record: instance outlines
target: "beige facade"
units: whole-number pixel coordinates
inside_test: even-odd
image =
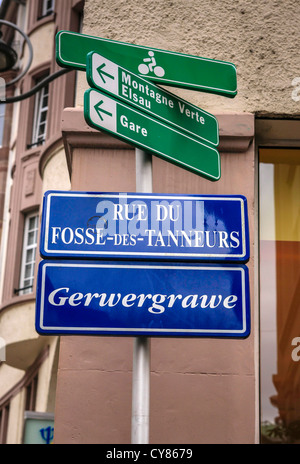
[[[289,249],[295,250],[294,271],[284,279],[277,273],[277,293],[290,307],[285,316],[283,303],[271,304],[270,299],[260,300],[265,281],[260,279],[260,240],[270,240],[270,228],[261,229],[260,206],[260,158],[261,149],[285,149],[281,164],[292,157],[286,181],[292,186],[285,199],[297,197],[300,136],[300,62],[298,57],[300,8],[296,0],[260,2],[219,0],[214,2],[190,0],[160,1],[87,0],[83,2],[55,0],[55,14],[37,20],[41,2],[34,0],[18,13],[25,23],[35,51],[32,67],[15,91],[24,93],[33,87],[34,78],[59,69],[55,62],[54,35],[57,30],[79,30],[79,13],[83,7],[82,32],[89,35],[235,63],[237,69],[238,95],[233,99],[196,91],[167,87],[169,91],[217,116],[220,134],[221,180],[213,183],[153,156],[153,193],[208,194],[242,194],[248,199],[251,256],[249,261],[251,312],[251,334],[246,340],[151,338],[150,411],[149,443],[180,444],[222,443],[229,444],[252,444],[261,442],[260,424],[264,417],[259,406],[265,402],[275,407],[276,424],[286,426],[300,420],[299,401],[299,362],[291,357],[291,342],[300,336],[297,324],[299,262],[296,245],[280,248],[281,260]],[[55,414],[55,443],[78,444],[82,443],[127,444],[131,442],[131,423],[133,339],[120,337],[39,336],[34,330],[36,267],[33,286],[27,294],[18,293],[21,262],[23,229],[27,212],[41,211],[42,193],[50,189],[92,191],[137,192],[135,148],[88,126],[83,117],[83,95],[88,86],[84,72],[77,73],[75,94],[75,73],[71,72],[54,81],[50,88],[47,135],[42,145],[30,146],[30,121],[34,111],[32,99],[14,104],[10,122],[13,129],[5,147],[0,148],[0,160],[6,171],[12,167],[4,184],[13,186],[0,191],[4,198],[0,279],[0,336],[6,341],[6,361],[0,365],[0,403],[3,435],[4,413],[8,415],[6,442],[22,443],[23,414],[28,398],[28,387],[39,372],[34,410]],[[265,311],[272,312],[277,308],[278,325],[277,364],[272,365],[273,386],[277,392],[262,399],[263,373],[260,369],[265,332],[259,328]],[[290,208],[295,231],[299,226],[300,210]],[[7,10],[5,18],[17,20],[14,10]],[[288,242],[299,243],[298,234],[289,234]],[[282,280],[289,280],[289,291],[279,285]],[[286,240],[282,231],[276,248]],[[267,162],[277,163],[273,151]],[[285,219],[276,221],[285,224],[290,211],[286,211]],[[267,286],[267,297],[276,292]],[[284,183],[277,181],[276,186],[282,189]],[[287,290],[293,297],[285,299]],[[276,232],[271,239],[276,242]]]
[[[193,91],[171,90],[209,112],[219,114],[225,112],[248,112],[267,117],[274,115],[293,116],[299,115],[300,110],[299,103],[291,98],[297,85],[291,82],[300,75],[298,52],[299,44],[299,4],[293,0],[282,2],[275,0],[266,2],[234,1],[214,1],[178,0],[174,2],[156,1],[103,1],[100,8],[97,1],[87,0],[85,4],[85,16],[83,32],[91,35],[168,50],[219,60],[229,61],[237,66],[238,94],[233,100]],[[81,101],[81,94],[76,103]]]

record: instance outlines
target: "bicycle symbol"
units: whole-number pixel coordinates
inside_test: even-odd
[[[154,51],[150,51],[148,52],[149,58],[144,58],[142,63],[138,66],[138,70],[141,74],[146,75],[150,72],[154,72],[154,74],[158,77],[163,77],[165,73],[165,70],[160,66],[156,66],[156,61],[154,57]],[[148,64],[145,63],[150,63]]]

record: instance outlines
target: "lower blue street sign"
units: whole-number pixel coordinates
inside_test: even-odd
[[[247,203],[246,197],[239,195],[228,196],[200,195],[144,194],[140,193],[104,193],[47,191],[44,197],[40,250],[42,256],[46,258],[108,258],[215,261],[246,262],[249,258],[249,241]]]
[[[250,314],[248,268],[244,265],[174,264],[142,262],[60,261],[44,260],[39,264],[37,294],[36,331],[41,334],[47,334],[141,336],[208,337],[245,338],[250,334]]]

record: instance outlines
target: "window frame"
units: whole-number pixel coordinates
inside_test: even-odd
[[[6,106],[5,104],[1,104],[0,107],[0,148],[4,147],[3,146],[4,126],[5,124],[5,118]]]
[[[0,444],[6,444],[7,442],[8,423],[9,419],[10,402],[8,402],[0,408]]]
[[[36,409],[37,390],[38,386],[38,376],[39,372],[37,371],[35,376],[32,379],[26,386],[26,391],[25,410],[28,411],[35,411]]]
[[[55,9],[55,0],[40,0],[39,10],[37,19],[39,20],[53,14]],[[47,4],[49,3],[50,5],[48,6]]]
[[[28,148],[36,147],[45,143],[47,136],[48,117],[49,109],[49,98],[50,94],[49,89],[49,84],[45,84],[35,95],[33,112],[32,121],[32,130],[31,135],[30,142],[27,147]],[[49,75],[48,71],[41,76],[35,80],[35,85],[44,79]],[[40,134],[40,129],[44,124],[44,130]],[[46,97],[46,105],[43,103]],[[42,118],[44,115],[44,119]]]
[[[255,145],[256,159],[255,164],[256,168],[255,187],[255,196],[256,200],[255,207],[255,212],[256,221],[254,235],[255,233],[255,258],[257,262],[255,269],[255,315],[256,317],[255,330],[257,334],[255,348],[256,346],[256,369],[258,376],[258,380],[256,388],[256,435],[257,443],[261,443],[261,383],[262,379],[261,366],[261,343],[260,320],[261,313],[260,302],[260,261],[261,258],[260,253],[259,214],[259,150],[263,148],[269,148],[300,149],[300,121],[296,119],[290,119],[280,118],[276,119],[261,116],[255,118]]]
[[[37,210],[27,213],[24,217],[24,221],[23,240],[21,260],[20,267],[20,271],[19,288],[17,291],[19,295],[23,295],[34,292],[33,291],[35,272],[35,265],[36,261],[38,240],[39,222],[39,215]],[[34,241],[32,244],[28,244],[29,233],[34,233]],[[31,260],[27,260],[29,250],[33,250],[33,257]],[[29,227],[30,221],[33,217],[35,219],[34,224],[34,228],[30,229]],[[26,276],[26,267],[31,265],[31,272],[29,276]],[[29,280],[29,285],[25,282]]]
[[[25,401],[23,408],[24,413],[27,405],[32,408],[36,408],[37,393],[39,388],[39,376],[40,370],[43,364],[49,356],[49,345],[46,345],[31,366],[26,371],[23,377],[8,391],[4,395],[0,400],[0,444],[4,444],[7,443],[9,421],[15,419],[10,417],[10,408],[11,400],[17,395],[23,392],[25,397]],[[17,427],[24,426],[24,422]]]

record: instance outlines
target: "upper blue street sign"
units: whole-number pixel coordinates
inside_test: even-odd
[[[141,263],[133,262],[69,261],[42,261],[39,266],[37,292],[36,331],[41,334],[99,335],[198,337],[246,338],[250,333],[250,315],[248,270],[245,265],[211,264],[173,264],[148,262]]]
[[[41,256],[48,258],[116,258],[214,261],[245,262],[249,259],[249,239],[247,201],[244,196],[191,195],[128,193],[106,193],[49,191],[44,194],[40,248]]]

